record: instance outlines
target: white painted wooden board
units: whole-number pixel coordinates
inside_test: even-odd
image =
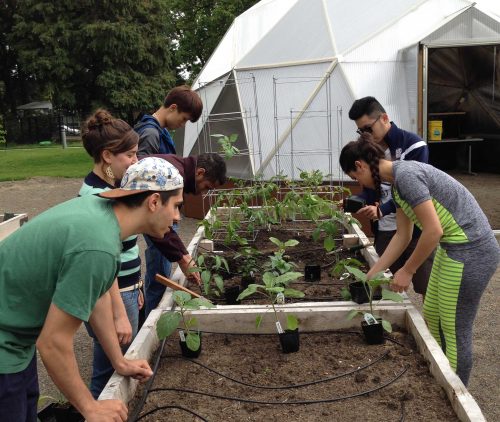
[[[15,231],[23,225],[28,219],[28,215],[24,213],[22,214],[17,214],[12,218],[6,221],[2,221],[3,219],[3,215],[0,215],[0,230],[0,241],[4,239]]]

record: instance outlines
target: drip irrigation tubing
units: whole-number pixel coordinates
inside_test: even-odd
[[[208,422],[208,420],[197,413],[187,408],[181,406],[167,405],[165,406],[161,406],[154,409],[142,415],[136,419],[134,420],[136,421],[140,420],[160,410],[172,409],[176,409],[181,410],[190,414],[198,418],[204,422]]]
[[[157,373],[158,368],[161,360],[161,356],[166,343],[167,337],[161,343],[156,357],[153,369],[153,374],[146,384],[144,388],[143,394],[138,404],[134,409],[131,415],[128,419],[128,422],[135,422],[143,407],[155,378]]]
[[[395,382],[408,371],[408,366],[405,366],[402,371],[395,376],[395,377],[375,388],[349,395],[344,396],[318,400],[301,400],[277,402],[271,401],[264,401],[254,400],[237,397],[228,397],[206,392],[203,392],[194,390],[177,388],[155,388],[148,391],[151,393],[165,391],[193,394],[219,399],[253,404],[266,405],[303,405],[327,403],[331,403],[363,396],[380,390]]]
[[[241,385],[257,389],[276,390],[285,390],[305,387],[335,380],[361,371],[377,363],[381,360],[386,357],[389,351],[386,352],[373,361],[350,371],[317,380],[307,382],[298,384],[294,384],[286,386],[265,386],[252,384],[241,381],[224,374],[198,361],[191,359],[187,359],[189,361],[201,367],[222,377]],[[165,358],[186,359],[184,357],[177,355],[164,355],[160,358]]]

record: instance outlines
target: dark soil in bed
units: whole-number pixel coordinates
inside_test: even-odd
[[[345,332],[301,334],[299,353],[282,354],[277,335],[245,335],[203,334],[203,348],[200,357],[193,361],[180,357],[178,339],[173,335],[167,342],[155,379],[140,415],[154,411],[140,421],[198,421],[203,420],[180,409],[158,409],[163,406],[182,406],[210,421],[401,421],[458,421],[444,392],[429,373],[427,364],[417,352],[412,337],[399,332],[392,335],[400,344],[389,341],[382,345],[366,345],[359,334]],[[292,385],[307,383],[325,379],[331,380],[297,388],[288,388]],[[129,409],[134,409],[143,393],[141,389]],[[262,389],[257,386],[279,386],[283,389]],[[229,380],[226,376],[252,386],[248,386]],[[277,404],[260,404],[254,402],[271,402]],[[306,401],[317,403],[292,404]],[[153,390],[163,388],[171,391]]]
[[[298,245],[286,249],[287,260],[298,265],[295,270],[304,273],[305,265],[319,265],[321,269],[321,279],[314,281],[309,281],[302,277],[295,282],[290,284],[290,287],[305,292],[305,298],[288,300],[287,303],[302,301],[332,301],[343,300],[339,290],[346,284],[337,277],[332,276],[331,270],[338,261],[349,257],[355,258],[366,263],[360,251],[347,253],[341,252],[334,254],[328,254],[323,246],[324,235],[321,235],[320,240],[314,241],[312,237],[312,230],[316,227],[310,222],[290,222],[289,225],[272,227],[271,231],[259,230],[254,241],[249,244],[258,250],[262,255],[258,257],[258,268],[262,269],[264,264],[277,248],[268,238],[274,237],[283,242],[292,239],[299,241]],[[222,242],[216,241],[214,245],[214,251],[224,251],[221,255],[228,261],[231,274],[221,272],[225,287],[242,286],[240,271],[243,258],[233,258],[240,249],[237,245],[226,245]],[[264,300],[260,299],[258,295],[254,295],[243,300],[241,304],[259,304],[268,303]],[[224,299],[211,294],[208,298],[218,304],[225,304]],[[341,248],[343,229],[335,239],[335,248]],[[255,283],[262,284],[261,277],[264,270],[256,272]],[[207,253],[200,249],[198,253]],[[365,266],[362,270],[366,270],[368,266]]]

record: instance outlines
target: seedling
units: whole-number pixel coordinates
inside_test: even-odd
[[[269,240],[279,248],[275,251],[273,255],[269,257],[269,262],[265,264],[265,267],[269,269],[272,272],[279,274],[284,274],[290,272],[293,268],[298,266],[295,263],[287,261],[286,257],[285,259],[286,248],[295,246],[299,243],[296,239],[292,239],[282,242],[278,239],[270,236]]]
[[[344,281],[344,287],[342,287],[340,291],[341,295],[344,300],[351,300],[351,294],[349,290],[349,286],[350,280],[354,280],[354,276],[351,273],[347,271],[347,267],[354,268],[359,268],[363,266],[363,263],[358,260],[354,258],[348,258],[338,261],[331,271],[331,275],[338,278],[342,281]]]
[[[236,155],[240,153],[239,149],[233,145],[236,141],[239,135],[235,134],[231,134],[229,137],[225,135],[221,134],[213,134],[212,137],[218,138],[217,141],[221,148],[221,154],[227,159],[229,159]]]
[[[224,284],[223,277],[219,274],[223,271],[230,273],[228,264],[226,259],[218,255],[213,256],[200,254],[196,260],[197,267],[190,268],[189,272],[197,272],[201,273],[201,278],[203,285],[204,294],[207,295],[214,294],[217,296],[224,292]],[[216,289],[213,289],[211,283],[212,279],[215,283]]]
[[[156,329],[160,340],[170,336],[178,327],[181,321],[186,332],[185,339],[188,348],[193,351],[197,351],[200,347],[201,340],[200,339],[199,331],[195,332],[194,330],[197,325],[197,318],[185,315],[187,311],[196,310],[200,309],[201,307],[214,308],[214,306],[209,300],[202,298],[193,298],[189,293],[181,291],[175,291],[172,298],[179,308],[163,313],[159,318]]]
[[[390,284],[390,279],[386,278],[383,272],[377,273],[374,278],[367,280],[366,274],[357,268],[349,266],[345,266],[346,270],[358,280],[362,282],[367,294],[369,302],[370,312],[362,312],[356,309],[351,310],[347,316],[348,321],[356,316],[356,315],[361,314],[368,325],[377,324],[380,319],[384,329],[388,332],[392,332],[392,327],[389,321],[382,319],[374,314],[373,295],[376,288],[381,286],[382,290],[382,299],[389,300],[396,302],[403,302],[403,297],[397,293],[382,287],[382,286]]]

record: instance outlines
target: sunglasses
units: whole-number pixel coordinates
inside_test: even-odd
[[[379,120],[382,115],[380,114],[372,124],[357,129],[356,132],[361,135],[361,134],[366,133],[373,133],[373,129],[372,128],[375,123]]]

